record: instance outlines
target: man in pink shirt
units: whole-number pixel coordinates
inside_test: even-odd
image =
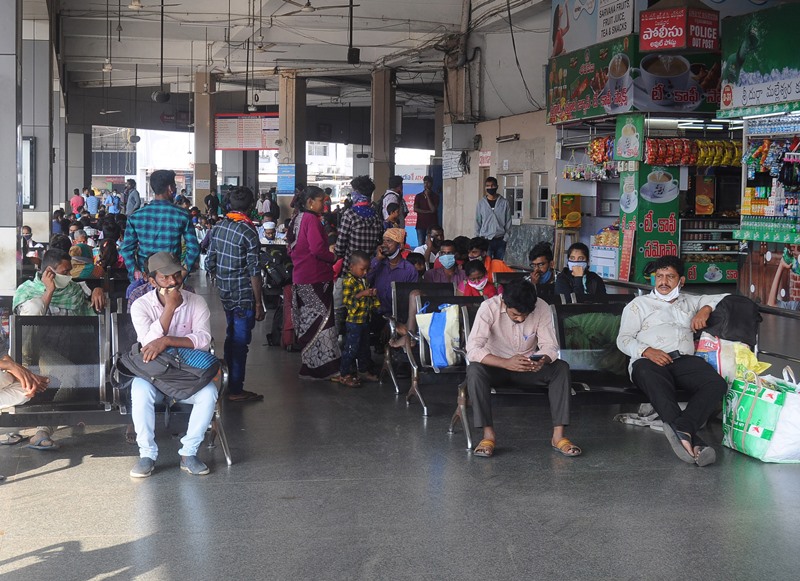
[[[467,342],[467,356],[470,363],[467,369],[467,387],[473,407],[475,425],[483,428],[483,438],[474,451],[475,456],[488,457],[493,455],[496,439],[493,423],[491,401],[491,386],[512,385],[526,387],[547,387],[553,424],[552,448],[565,456],[573,457],[581,454],[581,450],[564,436],[564,428],[569,422],[571,388],[570,371],[567,363],[558,359],[558,345],[549,306],[537,297],[535,287],[523,281],[506,285],[503,294],[484,301],[478,311]]]
[[[208,350],[211,342],[209,309],[204,299],[198,295],[182,290],[183,268],[178,260],[167,252],[158,252],[149,257],[147,264],[150,282],[154,289],[140,297],[131,307],[131,317],[145,362],[152,360],[166,349],[173,347]],[[131,384],[132,416],[141,458],[130,472],[130,477],[143,478],[152,474],[159,450],[155,442],[155,403],[165,396],[147,381],[137,376]],[[186,434],[181,440],[182,446],[179,451],[181,469],[193,475],[209,474],[209,468],[197,458],[197,452],[212,418],[218,394],[215,384],[211,382],[190,397],[181,402],[193,405]]]

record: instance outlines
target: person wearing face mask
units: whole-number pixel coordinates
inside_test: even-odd
[[[491,386],[547,387],[553,427],[551,445],[555,452],[568,457],[575,457],[582,453],[581,449],[565,437],[565,427],[570,421],[571,382],[569,365],[558,358],[559,346],[549,306],[537,296],[535,286],[523,281],[506,284],[502,295],[485,300],[478,310],[466,344],[467,356],[470,363],[467,367],[467,387],[473,408],[475,426],[482,428],[483,438],[473,452],[478,457],[489,457],[493,455],[497,441],[492,415]]]
[[[618,348],[630,358],[629,372],[633,382],[648,398],[664,423],[664,432],[674,453],[684,462],[703,466],[713,463],[716,458],[715,451],[700,438],[698,432],[712,414],[720,408],[728,385],[707,361],[694,355],[693,332],[706,328],[708,319],[713,310],[726,294],[705,296],[681,294],[681,289],[685,282],[683,262],[677,256],[662,256],[653,265],[656,286],[650,294],[634,298],[624,309],[617,341]],[[688,390],[692,395],[685,409],[681,410],[675,395],[676,388]]]
[[[22,240],[22,250],[23,264],[28,264],[39,265],[41,261],[40,253],[44,250],[44,246],[37,242],[33,241],[32,236],[32,229],[28,226],[22,226],[21,230]]]
[[[499,194],[497,179],[491,176],[486,178],[485,185],[485,194],[478,203],[476,210],[475,236],[483,238],[489,241],[488,253],[491,258],[503,260],[505,255],[505,251],[512,223],[512,217],[511,208],[507,200]]]
[[[385,231],[381,245],[378,247],[376,257],[372,259],[368,276],[369,287],[376,288],[380,306],[378,311],[379,315],[391,314],[392,303],[391,294],[391,282],[415,282],[419,280],[416,268],[403,258],[401,253],[405,237],[405,230],[398,228],[392,228]]]
[[[41,270],[32,280],[23,282],[15,291],[12,302],[12,308],[15,313],[22,316],[90,316],[102,311],[105,307],[105,295],[100,287],[90,291],[86,285],[74,283],[69,273],[72,266],[69,254],[58,248],[50,248],[42,257]],[[58,370],[62,384],[67,385],[73,380],[67,376],[71,371],[76,369],[72,362],[51,351],[42,351],[39,356],[39,366],[44,371],[48,369]],[[55,428],[50,426],[39,426],[30,440],[28,447],[38,450],[55,450],[59,446],[51,439]],[[22,353],[25,355],[25,345]]]
[[[497,290],[494,284],[490,282],[484,265],[480,260],[474,260],[467,263],[465,269],[466,280],[462,281],[457,289],[457,295],[461,296],[482,297],[486,299],[492,298],[497,294]]]
[[[606,295],[606,289],[602,278],[594,272],[589,271],[589,251],[585,244],[579,242],[571,245],[568,249],[567,254],[568,260],[567,265],[558,275],[555,282],[555,293],[568,296],[573,293],[578,297],[589,297],[597,299]]]
[[[14,312],[21,315],[94,315],[96,310],[101,311],[105,306],[105,299],[101,288],[96,288],[88,296],[85,287],[73,282],[70,273],[72,266],[70,255],[59,249],[50,249],[43,255],[40,273],[35,276],[33,280],[24,282],[16,289],[13,300]]]
[[[441,244],[438,258],[441,268],[434,268],[427,271],[422,279],[426,282],[439,283],[445,282],[458,285],[465,280],[466,276],[463,269],[456,263],[456,249],[454,241],[450,240],[444,240]]]
[[[489,256],[489,241],[483,238],[476,237],[469,240],[468,245],[468,251],[467,258],[469,261],[474,260],[479,260],[483,262],[488,276],[491,281],[494,273],[509,272],[514,271],[503,260],[495,259]]]
[[[529,253],[529,264],[532,270],[530,277],[530,282],[537,286],[537,290],[541,291],[544,286],[549,286],[554,289],[556,277],[553,267],[553,255],[552,248],[549,242],[539,242],[533,247]]]

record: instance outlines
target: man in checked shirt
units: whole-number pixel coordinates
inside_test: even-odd
[[[262,298],[262,282],[259,258],[260,243],[256,228],[248,216],[255,203],[253,192],[247,187],[239,187],[231,191],[229,198],[230,211],[211,231],[209,248],[206,260],[206,270],[214,277],[226,315],[227,325],[224,356],[229,372],[228,401],[263,401],[263,395],[244,390],[246,361],[255,321],[263,321],[265,314]]]

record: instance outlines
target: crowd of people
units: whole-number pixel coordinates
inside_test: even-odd
[[[601,300],[607,291],[602,279],[589,269],[589,249],[580,242],[568,247],[564,269],[556,273],[550,242],[537,243],[528,254],[529,275],[504,287],[493,284],[493,274],[514,271],[504,260],[510,229],[510,208],[492,176],[485,180],[485,191],[476,208],[474,236],[447,236],[438,221],[439,199],[428,176],[413,202],[419,245],[413,248],[406,243],[405,219],[408,213],[401,176],[391,176],[386,192],[376,200],[374,183],[367,175],[353,178],[351,195],[342,208],[332,208],[330,192],[314,186],[298,188],[291,205],[292,215],[279,226],[280,210],[273,190],[256,195],[247,187],[230,188],[221,199],[211,193],[204,201],[205,211],[192,207],[185,192],[178,192],[174,172],[160,169],[149,176],[154,198],[145,204],[131,179],[120,196],[113,191],[101,198],[88,188],[69,199],[70,214],[58,209],[53,215],[53,235],[46,250],[33,241],[31,228],[23,228],[24,249],[36,258],[37,273],[17,289],[12,306],[17,314],[85,315],[105,308],[103,291],[89,283],[116,269],[128,272],[128,305],[144,359],[152,359],[170,348],[209,349],[209,306],[185,281],[200,263],[214,282],[227,320],[223,357],[230,372],[227,399],[231,402],[258,402],[264,394],[244,389],[248,352],[255,323],[265,318],[262,246],[284,243],[292,268],[284,328],[290,331],[292,345],[300,351],[300,379],[329,380],[354,388],[378,379],[370,341],[397,346],[414,339],[415,309],[409,304],[409,320],[386,324],[392,312],[392,282],[452,282],[458,295],[483,298],[467,342],[467,386],[473,404],[475,425],[484,431],[474,454],[491,457],[497,444],[490,394],[493,384],[548,387],[553,427],[551,447],[569,458],[583,453],[564,433],[570,422],[570,370],[560,358],[552,318],[544,297],[561,295],[579,300]],[[630,374],[664,420],[669,444],[682,460],[704,466],[714,461],[714,451],[696,435],[724,394],[725,382],[693,352],[690,333],[704,327],[709,314],[722,297],[693,297],[682,294],[683,264],[677,257],[663,257],[654,264],[656,285],[651,295],[636,298],[625,308],[617,346],[631,359]],[[133,478],[151,475],[157,459],[153,407],[159,393],[145,378],[136,378],[131,389],[133,423],[141,457],[130,473]],[[197,458],[197,448],[216,404],[217,392],[210,383],[185,401],[195,405],[180,453],[180,468],[197,476],[210,469]],[[0,364],[15,380],[0,389],[0,406],[20,405],[46,387],[47,381],[4,357]],[[52,427],[39,426],[28,443],[37,450],[56,449]],[[674,401],[676,386],[694,393],[685,410]]]

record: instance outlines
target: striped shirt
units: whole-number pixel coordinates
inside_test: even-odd
[[[255,307],[254,295],[250,278],[261,274],[259,259],[260,244],[257,232],[253,225],[244,221],[235,221],[227,218],[211,229],[211,239],[206,260],[206,270],[216,277],[216,285],[225,310],[232,310],[237,307],[252,311]]]
[[[146,261],[154,253],[164,251],[178,257],[182,257],[182,241],[186,249],[182,262],[189,272],[195,264],[200,253],[199,246],[189,212],[165,200],[156,199],[146,206],[141,208],[128,217],[124,238],[120,251],[129,273],[130,280],[134,281],[134,270],[146,272]]]

